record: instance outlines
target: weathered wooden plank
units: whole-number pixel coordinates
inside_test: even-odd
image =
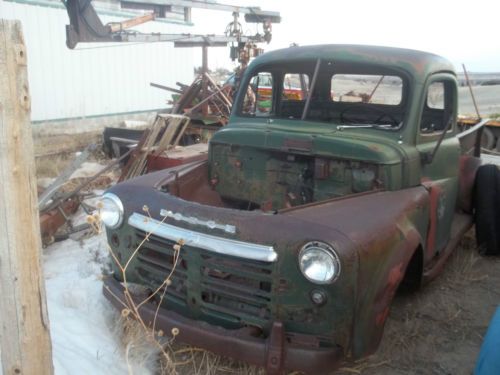
[[[20,22],[0,20],[0,297],[0,335],[1,357],[3,374],[53,374],[50,336],[40,252],[41,243],[38,219],[38,201],[36,193],[36,184],[33,145],[30,121],[30,99],[27,75],[27,58]]]

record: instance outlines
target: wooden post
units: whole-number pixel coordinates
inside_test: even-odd
[[[53,370],[50,335],[43,276],[41,264],[41,247],[33,146],[30,119],[30,98],[28,88],[26,52],[20,22],[0,20],[0,326],[0,346],[3,375],[30,374],[52,374]]]

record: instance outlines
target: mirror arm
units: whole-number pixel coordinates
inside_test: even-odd
[[[447,123],[446,127],[445,128],[442,133],[441,133],[437,143],[431,154],[427,153],[422,154],[421,159],[422,157],[422,162],[426,164],[431,164],[441,144],[445,137],[448,130],[449,130],[454,118],[453,114]]]

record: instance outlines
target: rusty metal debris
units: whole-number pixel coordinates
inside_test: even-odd
[[[146,163],[148,154],[156,155],[160,155],[165,151],[173,148],[178,145],[180,140],[184,133],[190,121],[189,117],[173,114],[158,114],[150,129],[145,132],[124,168],[120,177],[119,181],[126,180],[137,176],[143,174],[146,168]]]
[[[43,210],[49,202],[52,197],[56,194],[59,189],[69,178],[74,171],[80,167],[82,163],[86,161],[90,155],[91,151],[95,150],[96,146],[95,144],[91,144],[80,154],[73,161],[40,195],[38,199],[39,205],[39,209],[43,211]]]
[[[42,244],[46,246],[53,242],[56,238],[56,234],[64,224],[68,224],[67,233],[86,229],[89,225],[81,226],[75,229],[71,224],[71,217],[79,208],[85,196],[82,192],[85,188],[90,186],[94,182],[102,178],[105,173],[113,169],[124,159],[129,156],[132,150],[112,162],[94,175],[79,182],[68,191],[63,191],[63,186],[67,184],[72,173],[88,158],[90,151],[95,150],[95,145],[91,145],[74,160],[70,165],[40,196],[39,202],[40,208],[40,225],[42,237]],[[106,179],[104,182],[110,182]],[[83,204],[85,210],[85,205]]]
[[[203,8],[213,9],[233,12],[234,21],[231,25],[238,25],[239,13],[244,13],[246,22],[262,24],[263,33],[258,32],[254,35],[244,35],[241,31],[241,27],[234,32],[235,27],[231,27],[224,35],[169,34],[161,33],[143,33],[128,29],[134,26],[153,20],[158,10],[154,3],[139,0],[133,2],[137,8],[149,11],[153,9],[155,13],[116,23],[103,24],[96,11],[90,1],[80,0],[69,0],[64,3],[71,23],[66,26],[66,43],[69,48],[74,48],[78,43],[85,42],[172,42],[176,47],[195,46],[225,46],[231,43],[236,44],[235,48],[239,49],[239,44],[264,42],[269,42],[271,38],[271,23],[280,23],[281,19],[279,12],[264,11],[256,7],[238,7],[214,3],[209,3],[197,1],[183,1],[187,8],[198,7],[203,3]],[[161,2],[156,1],[156,5],[162,5]],[[163,5],[169,5],[169,1]]]
[[[51,210],[45,210],[40,213],[40,228],[42,240],[42,244],[46,246],[54,241],[54,237],[56,233],[69,219],[69,217],[77,211],[80,204],[80,200],[77,196],[76,198],[72,198],[60,203],[57,207]]]
[[[481,145],[483,152],[488,153],[495,153],[500,152],[500,120],[490,119],[485,123],[482,133],[481,140]],[[458,116],[457,122],[460,128],[465,130],[472,127],[477,124],[483,121],[481,118],[472,116]]]

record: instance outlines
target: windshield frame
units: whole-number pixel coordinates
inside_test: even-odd
[[[412,87],[412,81],[408,73],[401,69],[389,68],[375,64],[359,64],[338,63],[328,60],[322,60],[318,81],[319,85],[317,90],[328,90],[329,100],[324,102],[332,108],[337,107],[338,111],[351,108],[355,106],[364,105],[367,111],[374,108],[373,113],[392,112],[397,113],[401,121],[396,122],[392,121],[393,127],[383,127],[387,123],[374,121],[360,123],[364,128],[368,128],[366,125],[374,125],[369,128],[386,131],[398,131],[404,127],[410,108],[410,98]],[[276,121],[285,120],[329,124],[334,128],[350,125],[354,126],[358,123],[342,123],[339,118],[322,119],[314,116],[284,117],[279,110],[283,101],[283,81],[286,74],[304,74],[312,78],[318,59],[310,58],[306,60],[279,62],[250,66],[245,74],[233,107],[233,115],[237,117],[248,118],[266,122],[271,119]],[[396,105],[392,104],[388,105],[356,102],[336,102],[331,97],[331,81],[335,74],[376,75],[394,76],[400,78],[402,83],[400,103]],[[272,102],[269,115],[265,116],[248,114],[243,112],[243,105],[248,87],[254,77],[260,73],[269,73],[273,76],[272,97]],[[313,101],[313,105],[317,105],[321,101]],[[314,91],[313,96],[318,92]],[[314,84],[310,80],[310,85]]]

